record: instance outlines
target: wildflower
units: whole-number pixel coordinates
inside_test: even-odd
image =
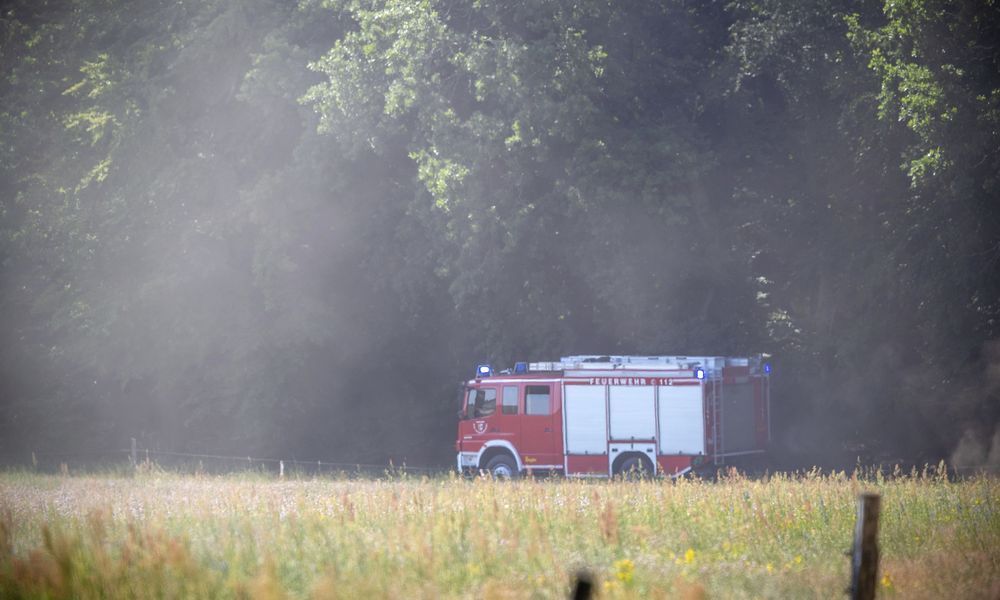
[[[803,560],[803,557],[800,555],[796,555],[794,558],[794,563],[797,564],[801,564]]]
[[[634,564],[631,560],[626,558],[617,561],[613,564],[616,570],[616,578],[625,584],[631,583],[633,579],[634,568]]]
[[[695,552],[691,547],[684,553],[684,559],[685,563],[690,564],[694,561],[695,557]]]
[[[773,564],[769,562],[769,563],[766,564],[766,569],[769,574],[773,573],[774,569],[774,568]]]
[[[883,588],[888,589],[893,589],[893,582],[889,574],[885,573],[881,579],[880,583]]]

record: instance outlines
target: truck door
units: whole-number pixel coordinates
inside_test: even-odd
[[[562,439],[558,392],[558,386],[551,383],[528,383],[521,386],[522,392],[521,441],[519,448],[526,467],[542,469],[563,469],[563,458],[561,450]]]
[[[467,434],[472,443],[467,448],[471,451],[477,451],[486,441],[495,440],[504,440],[516,445],[519,432],[519,424],[516,414],[511,415],[506,404],[502,405],[499,392],[501,386],[485,385],[469,389],[466,412],[469,422]]]

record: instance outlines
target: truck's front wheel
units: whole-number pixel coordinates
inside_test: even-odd
[[[494,478],[501,479],[515,479],[518,475],[518,471],[514,459],[507,455],[498,455],[489,460],[486,465],[486,469]]]

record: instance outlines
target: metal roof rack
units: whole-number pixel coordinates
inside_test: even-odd
[[[666,370],[687,370],[700,367],[708,371],[713,372],[724,367],[747,367],[756,366],[760,363],[761,357],[690,356],[686,355],[660,355],[656,356],[640,355],[573,355],[561,357],[559,361],[530,363],[528,368],[532,371],[599,370],[641,370],[645,371]]]

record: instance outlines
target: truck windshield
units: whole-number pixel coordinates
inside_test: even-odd
[[[467,410],[467,414],[473,418],[480,418],[489,416],[494,414],[496,410],[496,405],[497,391],[493,388],[484,388],[482,389],[470,389],[468,393]]]

